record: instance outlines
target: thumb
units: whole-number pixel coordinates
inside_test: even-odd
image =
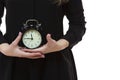
[[[47,34],[47,37],[46,35],[48,45],[51,45],[49,46],[56,44],[56,40],[52,38],[51,39],[51,34]]]
[[[18,35],[16,38],[11,44],[13,45],[17,45],[21,39],[22,35],[22,33],[20,31]]]
[[[47,36],[46,37],[48,42],[51,42],[52,41],[51,34],[47,34]]]

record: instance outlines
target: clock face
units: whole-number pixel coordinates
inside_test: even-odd
[[[38,31],[34,29],[29,29],[31,30],[27,30],[23,35],[22,40],[24,45],[28,48],[35,48],[39,47],[42,41],[42,39],[41,35]]]

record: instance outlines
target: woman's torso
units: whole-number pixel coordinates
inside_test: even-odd
[[[46,33],[44,34],[50,33],[55,40],[56,38],[56,40],[60,38],[63,34],[63,15],[64,15],[62,11],[62,7],[52,3],[52,0],[51,1],[49,0],[5,0],[6,16],[6,32],[5,37],[10,44],[16,37],[17,37],[18,33],[21,29],[22,26],[23,28],[23,22],[24,24],[26,20],[31,19],[33,18],[38,20],[38,21],[42,23],[42,24],[41,28],[42,27],[44,32]],[[21,46],[23,46],[22,44]],[[20,42],[21,44],[21,41]]]

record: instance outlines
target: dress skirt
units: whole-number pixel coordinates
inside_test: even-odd
[[[45,58],[34,59],[20,58],[16,57],[12,57],[6,56],[1,53],[0,54],[0,80],[77,80],[77,77],[75,64],[73,56],[72,51],[66,48],[66,49],[56,52],[52,52],[48,54],[45,54]]]

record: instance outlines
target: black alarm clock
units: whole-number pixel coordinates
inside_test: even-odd
[[[42,29],[41,25],[43,25],[37,21],[39,20],[33,19],[28,19],[23,25],[23,27],[21,29],[23,34],[22,37],[22,42],[26,48],[28,48],[32,49],[37,48],[42,45],[43,44],[41,44],[43,39],[42,36],[42,31],[43,33]]]

